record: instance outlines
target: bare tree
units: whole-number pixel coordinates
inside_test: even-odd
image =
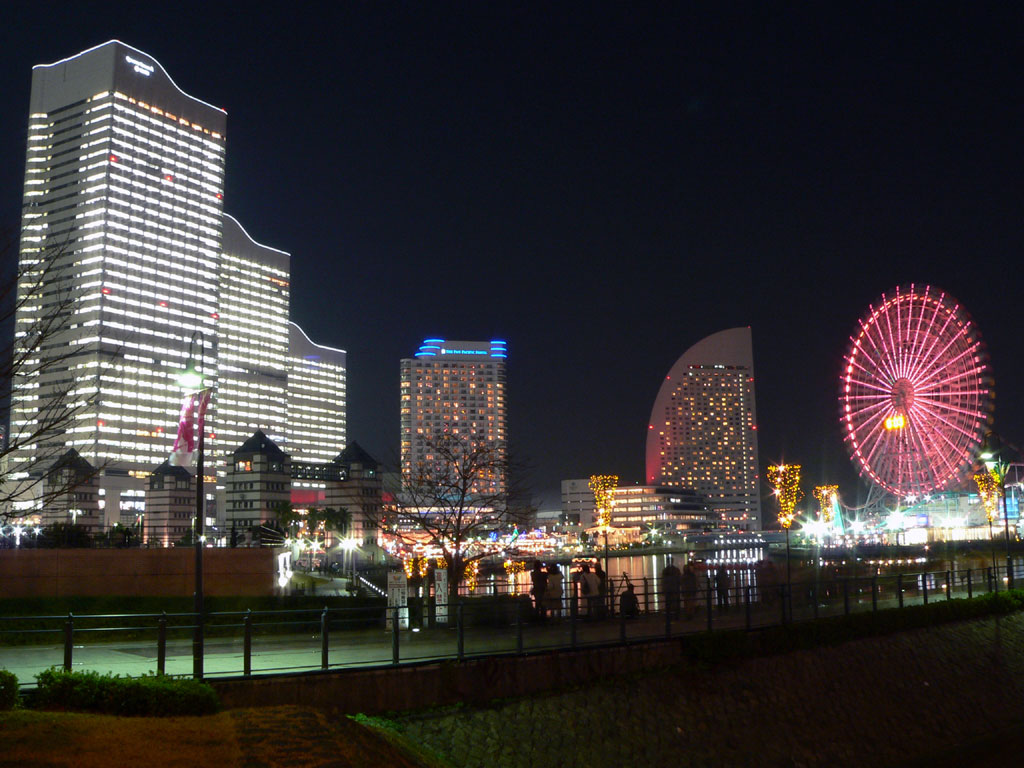
[[[0,294],[0,333],[4,334],[0,348],[0,424],[9,424],[7,440],[0,447],[0,519],[6,521],[35,512],[40,506],[71,491],[70,482],[78,482],[77,478],[50,470],[68,449],[66,433],[92,404],[96,395],[76,393],[72,362],[85,350],[67,344],[63,337],[75,310],[76,297],[72,281],[73,257],[65,246],[39,250],[35,258],[24,258],[15,266],[13,242],[8,241],[0,250],[0,260],[5,266]],[[34,499],[36,509],[16,509],[15,501]]]
[[[523,522],[528,513],[511,502],[515,494],[509,493],[510,465],[503,452],[491,443],[471,441],[466,436],[445,432],[424,438],[427,459],[403,473],[400,489],[394,502],[385,506],[384,517],[380,524],[384,534],[395,538],[406,548],[418,543],[435,547],[441,552],[449,567],[451,595],[455,596],[469,564],[494,553],[495,548],[485,543],[490,532]]]

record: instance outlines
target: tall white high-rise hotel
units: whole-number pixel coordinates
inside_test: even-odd
[[[437,453],[438,440],[444,435],[453,436],[462,450],[486,449],[494,463],[473,480],[473,492],[486,494],[503,493],[507,482],[504,472],[504,463],[507,457],[506,342],[451,341],[432,337],[424,341],[414,357],[401,360],[401,454],[402,472],[407,481],[422,473],[431,474],[439,460]]]
[[[74,412],[74,423],[13,456],[12,472],[27,469],[32,460],[72,447],[101,470],[108,507],[113,495],[134,487],[169,455],[182,398],[175,379],[193,358],[214,388],[207,439],[210,481],[217,461],[260,428],[277,441],[286,438],[289,358],[289,254],[255,243],[237,221],[223,215],[226,111],[184,93],[153,57],[118,41],[110,41],[72,57],[33,69],[25,182],[16,347],[56,363],[40,373],[14,379],[11,435],[27,434],[56,394],[69,389],[74,402],[88,404]],[[32,344],[31,330],[59,310],[59,332],[50,334],[44,347]],[[31,272],[38,265],[41,282]]]

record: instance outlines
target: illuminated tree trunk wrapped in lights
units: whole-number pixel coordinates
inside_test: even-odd
[[[834,510],[838,497],[838,485],[815,486],[813,494],[819,505],[819,517],[824,523],[829,523],[833,520],[834,514]]]
[[[975,473],[974,477],[985,511],[989,525],[992,556],[993,573],[995,572],[996,562],[993,523],[998,513],[1001,490],[1000,476],[996,470]]]

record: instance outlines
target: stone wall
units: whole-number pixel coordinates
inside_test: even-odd
[[[124,595],[185,596],[194,594],[194,550],[188,547],[161,549],[16,549],[0,550],[0,582],[4,597],[46,597]],[[204,594],[211,596],[253,596],[273,594],[275,585],[275,551],[270,548],[205,548],[204,553]]]

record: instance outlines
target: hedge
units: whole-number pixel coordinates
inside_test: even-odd
[[[0,711],[4,711],[12,709],[17,705],[19,696],[19,689],[18,680],[15,674],[7,670],[0,670]]]
[[[134,678],[88,671],[68,671],[54,667],[36,675],[38,688],[32,705],[37,709],[82,711],[120,715],[157,716],[212,714],[220,710],[220,703],[212,687],[203,682],[157,674]]]

